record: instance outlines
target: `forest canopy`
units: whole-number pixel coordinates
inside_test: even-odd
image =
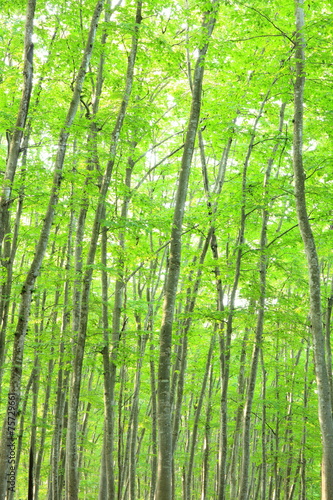
[[[154,0],[4,1],[0,5],[0,413],[2,430],[0,449],[0,500],[97,500],[333,500],[333,387],[331,342],[333,294],[333,188],[332,5],[323,1]]]

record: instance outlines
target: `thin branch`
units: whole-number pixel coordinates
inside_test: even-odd
[[[276,241],[283,236],[289,232],[299,226],[297,225],[299,224],[297,224],[293,226],[279,235],[271,241],[271,242],[266,245],[266,249]]]
[[[290,37],[280,28],[266,15],[254,7],[252,6],[250,6],[241,2],[238,2],[242,5],[246,8],[247,8],[254,11],[269,22],[273,27],[281,33],[281,35],[288,39],[292,44],[294,47],[294,42],[292,38]]]
[[[152,172],[160,165],[166,160],[175,154],[182,149],[183,149],[184,145],[183,143],[182,145],[177,148],[161,160],[148,170],[141,180],[137,183],[137,185],[133,188],[132,192],[136,191],[142,184],[151,172]]]
[[[134,162],[134,164],[135,164],[149,153],[151,152],[157,147],[176,136],[184,133],[184,131],[182,130],[180,131],[175,133],[167,137],[154,145],[149,149],[139,156]]]
[[[285,36],[287,35],[280,33],[282,34],[276,34],[258,35],[252,36],[247,38],[231,39],[226,40],[222,43],[232,42],[233,43],[237,42],[248,41],[254,39],[260,38],[279,37]]]

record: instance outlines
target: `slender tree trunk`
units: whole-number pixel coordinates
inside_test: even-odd
[[[150,500],[154,500],[155,496],[157,480],[157,468],[158,464],[157,461],[158,449],[157,426],[157,400],[156,393],[157,395],[156,372],[154,358],[153,359],[154,351],[154,346],[153,331],[151,328],[150,341],[150,375],[151,397],[151,402],[152,406],[151,411],[152,428],[151,433],[151,440],[152,442],[151,447],[152,451],[151,456],[151,470],[150,493]]]
[[[181,351],[178,357],[180,362],[180,366],[177,366],[174,371],[179,371],[177,389],[177,396],[173,411],[173,453],[175,452],[179,435],[179,431],[181,422],[181,413],[186,372],[187,360],[188,336],[192,322],[191,316],[195,308],[201,281],[204,262],[211,241],[212,229],[210,229],[202,247],[197,273],[192,288],[188,289],[187,303],[185,309],[185,313],[187,316],[181,329],[180,328],[181,340]],[[189,282],[192,283],[193,278],[192,273],[189,277]],[[202,244],[202,240],[198,246],[198,252]],[[195,258],[193,262],[193,266],[197,259]],[[174,392],[175,388],[171,391]]]
[[[87,118],[90,120],[87,142],[87,146],[88,156],[86,166],[88,173],[85,182],[77,224],[77,228],[75,250],[75,262],[76,278],[73,293],[74,308],[73,309],[73,332],[75,337],[79,329],[81,308],[82,267],[82,252],[86,218],[89,207],[89,194],[91,190],[91,176],[89,172],[95,170],[99,170],[99,164],[97,148],[97,143],[98,129],[96,121],[104,80],[105,46],[107,39],[107,30],[104,28],[101,39],[101,43],[102,49],[100,55],[96,78],[96,83],[92,98],[92,115],[88,114]],[[105,24],[109,23],[113,11],[111,9],[110,0],[106,0],[104,20]]]
[[[309,343],[307,343],[306,348],[305,371],[304,369],[305,374],[303,394],[303,399],[304,415],[303,420],[302,443],[301,453],[300,482],[300,493],[299,500],[306,500],[307,497],[306,490],[307,483],[306,478],[306,473],[307,459],[306,455],[307,443],[307,422],[308,418],[306,414],[308,408],[309,388],[310,384],[309,377],[309,369],[308,371],[309,363]]]
[[[105,423],[104,425],[103,440],[103,444],[101,460],[100,472],[99,489],[98,500],[105,500],[107,497],[107,484],[106,465],[105,448],[106,448],[105,444],[106,434],[105,427]]]
[[[0,323],[1,327],[0,332],[0,394],[5,354],[5,342],[9,311],[12,283],[13,269],[18,243],[18,238],[25,191],[24,183],[26,175],[26,170],[27,154],[33,119],[30,114],[30,119],[26,125],[22,142],[22,146],[18,152],[22,151],[21,172],[20,180],[21,186],[19,190],[15,221],[14,227],[11,238],[5,238],[3,248],[3,252],[0,252],[2,258],[1,265],[5,267],[7,275],[6,280],[2,285],[0,294]],[[33,111],[38,107],[40,96],[42,89],[42,83],[45,75],[41,74],[37,87]],[[51,40],[48,57],[50,55],[52,46],[57,32],[56,28]],[[8,233],[10,231],[8,214],[4,214],[4,217],[7,218],[7,223]],[[23,101],[26,94],[27,92],[23,92]],[[32,71],[28,79],[32,78]],[[8,202],[8,209],[11,202]]]
[[[32,386],[34,374],[34,369],[32,369],[29,379],[26,386],[22,400],[22,407],[20,415],[20,420],[18,432],[18,437],[16,454],[15,469],[15,476],[19,466],[21,456],[24,428],[25,419],[26,411],[28,400],[30,390]],[[13,500],[15,494],[13,490],[9,490],[7,496],[8,500]]]
[[[193,472],[195,451],[197,443],[197,437],[198,433],[199,421],[200,416],[207,384],[211,370],[211,366],[216,339],[216,333],[211,338],[211,340],[207,358],[205,371],[202,383],[200,395],[196,406],[194,420],[193,428],[191,437],[190,450],[190,454],[188,466],[187,476],[187,480],[185,488],[185,500],[190,500],[192,496],[191,495],[192,474]]]
[[[326,336],[326,358],[328,374],[328,378],[331,392],[331,396],[332,412],[333,414],[333,384],[332,361],[331,337],[331,321],[333,302],[333,277],[331,283],[330,295],[328,299],[326,313],[325,317],[326,331],[325,330]]]
[[[225,492],[226,457],[227,441],[227,400],[226,398],[228,385],[229,357],[228,349],[224,349],[225,342],[223,337],[224,324],[219,321],[219,333],[221,352],[220,356],[223,375],[222,380],[222,393],[221,402],[220,431],[219,469],[218,492],[222,499]],[[215,228],[215,220],[217,207],[217,203],[212,204],[206,161],[204,143],[201,130],[198,134],[204,187],[207,198],[207,204],[211,227],[210,229],[211,237],[210,242],[213,258],[217,263],[219,258],[218,245]],[[220,195],[223,186],[228,158],[232,142],[232,137],[229,137],[226,147],[223,152],[219,165],[219,169],[215,184],[213,191],[215,195]],[[217,311],[224,312],[224,290],[222,284],[220,268],[217,264],[214,269],[216,287],[217,301],[216,299]],[[229,324],[228,332],[232,332],[232,320]],[[240,258],[236,269],[236,277],[238,274],[237,269],[240,268]],[[231,336],[227,334],[226,344],[228,344],[228,338]],[[236,288],[233,289],[236,290],[238,282],[238,277],[237,277]],[[232,294],[231,303],[234,301]],[[231,311],[234,309],[232,305]]]
[[[32,39],[36,0],[29,0],[27,5],[25,31],[24,48],[23,88],[20,105],[14,129],[11,133],[7,130],[8,151],[0,201],[0,251],[1,265],[4,269],[6,280],[1,286],[0,309],[0,392],[5,355],[5,343],[12,278],[13,261],[15,256],[17,241],[17,230],[20,218],[22,207],[22,198],[20,193],[14,234],[10,237],[10,211],[12,188],[19,158],[22,139],[28,113],[33,84],[33,46]],[[26,146],[28,141],[24,141]],[[26,149],[24,156],[26,159]]]
[[[73,243],[74,215],[72,210],[71,212],[69,230],[66,249],[66,259],[65,266],[67,273],[64,285],[63,297],[64,305],[62,313],[62,317],[59,344],[59,353],[58,370],[55,393],[56,399],[54,411],[54,427],[50,460],[51,466],[49,481],[49,489],[48,494],[49,500],[60,500],[59,478],[61,445],[61,439],[62,427],[64,419],[64,415],[65,403],[68,391],[69,368],[67,365],[67,371],[63,364],[64,362],[66,334],[69,326],[71,313],[69,300],[70,292],[70,284],[69,275],[72,267],[73,247]]]
[[[242,465],[240,485],[239,500],[248,500],[248,489],[250,458],[250,425],[252,409],[252,405],[254,394],[261,347],[263,334],[265,304],[266,294],[266,279],[268,260],[266,253],[267,233],[267,227],[269,216],[268,208],[265,206],[262,212],[262,217],[260,243],[260,258],[259,265],[260,287],[260,294],[254,347],[252,357],[247,396],[244,408],[243,425],[243,450]],[[269,160],[266,170],[264,182],[264,199],[266,204],[269,193],[269,183],[275,154],[278,148],[278,141],[274,147],[272,152],[272,156]],[[285,104],[282,104],[280,115],[279,132],[281,134],[283,128]],[[269,96],[269,91],[264,100],[258,117],[257,122],[261,115],[265,104]]]
[[[112,331],[111,344],[109,389],[113,399],[114,398],[116,378],[117,361],[121,332],[121,318],[125,288],[124,271],[125,261],[124,263],[125,247],[125,234],[123,230],[118,234],[119,255],[116,263],[117,275],[115,286],[113,311],[112,318]],[[127,189],[121,210],[121,220],[126,220],[128,216],[129,193],[130,189],[131,179],[133,165],[131,162],[126,169],[125,184]],[[127,472],[129,455],[125,453],[126,463],[127,467],[123,467],[123,471],[120,472],[124,475]],[[121,490],[119,483],[118,494],[118,498],[120,498]],[[113,421],[114,417],[112,417],[112,434],[113,432]],[[120,458],[120,450],[118,450],[119,460]]]
[[[151,309],[148,303],[148,310],[144,326],[144,334],[142,331],[140,313],[135,313],[136,323],[138,334],[138,353],[139,357],[137,363],[131,412],[130,420],[131,424],[130,439],[130,452],[129,475],[129,500],[136,500],[140,496],[137,491],[137,464],[138,458],[137,454],[138,450],[139,399],[140,391],[143,360],[144,355],[148,338],[148,333],[151,323]],[[142,298],[142,288],[138,282],[137,288],[140,299]],[[135,291],[136,286],[135,279],[132,285]]]
[[[40,336],[47,327],[47,323],[52,323],[51,338],[51,347],[50,358],[48,363],[48,367],[45,394],[43,405],[42,421],[46,424],[47,420],[48,411],[51,392],[52,376],[54,363],[53,359],[54,349],[53,344],[55,341],[55,329],[57,324],[58,306],[60,293],[57,289],[54,299],[54,311],[45,325],[45,306],[47,295],[45,290],[43,294],[41,306],[39,306],[39,299],[36,303],[36,322],[35,326],[36,334],[36,373],[38,373],[38,379],[36,376],[35,388],[33,385],[33,419],[31,429],[31,443],[30,447],[31,453],[31,459],[33,471],[33,483],[32,496],[33,500],[38,500],[39,492],[41,468],[46,434],[46,427],[44,424],[40,431],[40,439],[37,443],[37,420],[38,396],[40,381],[40,359],[42,350],[40,346]],[[54,244],[50,256],[50,261],[55,257]],[[61,259],[60,268],[63,266],[63,259]],[[35,408],[36,405],[36,413],[34,416]]]
[[[75,117],[79,102],[85,76],[91,56],[98,19],[102,8],[103,0],[99,0],[97,4],[91,25],[86,47],[84,52],[80,69],[77,77],[72,100],[66,118],[63,129],[61,130],[55,164],[52,189],[47,210],[38,242],[36,246],[34,258],[27,274],[21,293],[21,299],[17,325],[15,333],[12,362],[12,366],[10,388],[10,394],[15,395],[15,404],[17,409],[20,397],[20,391],[23,361],[23,354],[24,344],[30,313],[33,289],[43,261],[54,217],[56,207],[58,202],[59,192],[62,180],[62,173],[69,131]],[[1,440],[0,459],[0,498],[5,498],[6,482],[6,477],[8,470],[8,459],[9,447],[7,446],[8,434],[8,414],[6,414],[4,421]],[[15,432],[16,417],[12,427]]]
[[[135,22],[135,32],[132,38],[132,46],[128,62],[124,95],[120,107],[112,134],[110,149],[110,159],[107,164],[102,180],[98,202],[96,209],[86,266],[82,282],[83,283],[79,322],[79,329],[76,341],[75,357],[72,378],[69,411],[67,440],[66,453],[67,456],[66,461],[66,500],[78,500],[77,451],[77,431],[78,409],[79,397],[81,385],[81,375],[86,336],[89,307],[89,303],[90,289],[96,252],[105,200],[110,182],[111,178],[120,135],[131,93],[138,42],[138,30],[142,19],[141,12],[142,5],[141,0],[137,3]],[[109,500],[115,500],[111,496]]]
[[[34,500],[38,500],[39,496],[40,477],[41,471],[42,462],[44,453],[44,448],[46,436],[46,424],[48,416],[49,404],[51,392],[51,385],[54,363],[53,359],[50,359],[48,366],[47,384],[43,406],[43,411],[42,420],[44,424],[41,430],[41,436],[40,440],[36,454],[35,479],[35,489]],[[53,357],[54,351],[52,347],[51,356]]]
[[[33,45],[32,41],[34,17],[35,15],[36,0],[29,0],[27,5],[25,29],[24,52],[24,63],[23,74],[24,78],[21,101],[15,126],[10,139],[9,146],[9,150],[4,177],[1,197],[0,202],[0,255],[3,240],[6,234],[9,230],[9,225],[10,207],[12,187],[16,171],[24,129],[29,109],[29,106],[33,83]]]
[[[78,455],[78,459],[79,479],[80,477],[80,472],[84,460],[84,456],[85,448],[84,444],[87,434],[88,422],[91,409],[91,402],[88,402],[84,410],[81,424],[79,430],[80,437],[80,441]],[[94,372],[92,368],[88,378],[88,373],[85,375],[88,379],[88,385],[87,389],[90,394],[92,390],[92,385]]]
[[[267,372],[264,361],[263,351],[261,350],[261,359],[262,385],[262,436],[261,438],[262,442],[261,446],[262,450],[262,467],[261,490],[261,499],[264,500],[266,499],[267,482],[267,447],[268,449],[266,428],[267,422],[267,407],[266,398],[267,376]]]
[[[233,434],[234,436],[232,446],[229,471],[230,491],[230,498],[235,498],[237,494],[237,488],[238,490],[240,472],[239,471],[239,462],[240,448],[241,432],[242,416],[244,408],[245,390],[245,368],[247,361],[248,340],[249,330],[247,327],[243,337],[240,357],[238,379],[238,400],[239,402],[235,419],[235,429]],[[250,304],[248,309],[250,314],[252,314],[253,308],[253,304]]]
[[[158,471],[156,495],[156,500],[172,500],[172,430],[170,398],[170,373],[172,338],[172,326],[176,294],[180,270],[181,250],[181,235],[190,169],[200,114],[202,85],[204,70],[204,62],[208,47],[208,41],[214,29],[216,14],[213,9],[205,15],[202,28],[206,42],[204,46],[199,49],[199,56],[196,63],[194,78],[191,110],[182,159],[177,192],[171,236],[169,268],[166,281],[162,322],[160,333],[160,348],[158,374],[158,436],[159,441],[158,460]]]
[[[211,428],[212,406],[212,396],[214,380],[213,375],[213,361],[210,368],[209,381],[209,386],[208,393],[206,414],[205,429],[203,449],[203,459],[201,477],[201,495],[200,500],[206,500],[207,498],[209,481],[210,461],[211,434]]]
[[[265,97],[262,103],[254,124],[250,142],[247,151],[244,163],[242,177],[241,211],[240,218],[240,226],[238,240],[238,248],[236,260],[234,280],[229,301],[229,311],[225,336],[221,329],[220,338],[221,382],[222,387],[221,391],[220,440],[218,464],[218,500],[225,500],[226,473],[227,471],[227,447],[228,437],[227,433],[228,405],[227,397],[228,393],[230,362],[230,356],[231,340],[235,310],[235,301],[240,275],[245,231],[246,213],[247,189],[247,172],[250,158],[252,153],[255,137],[255,133],[265,105],[269,96],[269,91]]]
[[[39,388],[40,368],[39,360],[37,352],[35,352],[35,357],[33,371],[33,379],[32,390],[33,394],[32,403],[32,413],[31,430],[30,443],[29,460],[28,483],[28,500],[33,500],[34,496],[35,482],[35,449],[37,433],[37,419],[38,397]]]
[[[103,454],[101,467],[101,481],[100,485],[105,491],[105,498],[110,499],[114,498],[115,492],[114,478],[113,461],[113,403],[114,396],[112,391],[110,362],[109,353],[110,344],[109,337],[108,284],[108,278],[106,269],[107,265],[107,227],[102,227],[101,250],[101,259],[103,267],[102,274],[102,285],[103,315],[102,314],[104,346],[102,352],[104,373],[104,419]],[[102,480],[103,475],[105,475],[106,485]]]
[[[98,132],[96,122],[96,117],[99,107],[100,98],[103,85],[104,62],[105,58],[104,49],[107,38],[106,30],[104,30],[101,40],[102,48],[102,52],[100,56],[96,82],[96,86],[92,101],[92,114],[90,121],[87,142],[88,157],[86,162],[87,176],[85,180],[83,192],[80,202],[80,208],[77,222],[75,248],[75,277],[73,293],[73,336],[75,338],[79,329],[81,305],[82,269],[83,265],[82,258],[82,253],[86,218],[89,207],[89,193],[91,189],[91,177],[90,172],[94,170],[99,170],[99,165],[97,149],[97,138]],[[109,0],[108,0],[104,19],[105,23],[109,23],[111,13],[109,9]],[[74,193],[75,186],[72,189]]]
[[[322,324],[320,270],[314,238],[309,221],[306,205],[305,184],[305,174],[303,166],[303,109],[305,74],[305,58],[304,19],[303,0],[296,0],[296,17],[295,54],[296,78],[294,86],[294,124],[293,147],[293,159],[296,205],[297,214],[300,232],[302,237],[306,255],[309,275],[311,325],[313,339],[316,377],[317,381],[319,418],[322,440],[322,479],[321,500],[333,500],[333,432],[332,401],[325,356],[325,342]]]

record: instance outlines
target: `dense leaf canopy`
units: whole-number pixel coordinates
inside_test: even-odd
[[[200,114],[182,226],[182,253],[172,329],[171,394],[174,499],[237,499],[240,491],[245,458],[243,442],[253,369],[256,373],[250,413],[250,464],[248,472],[248,499],[320,499],[321,447],[309,304],[308,270],[295,208],[293,161],[293,135],[295,64],[295,7],[293,1],[220,1],[215,28],[209,41],[201,19],[214,9],[208,0],[147,0],[142,3],[142,20],[138,14],[138,4],[131,0],[104,4],[72,124],[68,120],[68,111],[75,97],[96,1],[37,1],[33,23],[33,49],[24,55],[27,3],[0,1],[0,125],[1,215],[3,223],[1,249],[0,360],[1,418],[8,432],[7,397],[15,369],[15,347],[28,275],[38,252],[52,194],[56,190],[53,219],[33,286],[26,333],[22,332],[22,372],[15,397],[18,407],[13,443],[16,469],[15,494],[8,489],[6,499],[25,498],[32,487],[35,498],[61,500],[69,487],[67,427],[74,389],[80,339],[83,356],[76,428],[77,479],[80,499],[112,498],[106,495],[105,461],[112,470],[116,499],[154,499],[158,448],[156,395],[160,330],[176,194],[192,101],[194,72],[199,53],[208,41]],[[305,4],[305,67],[303,156],[307,208],[320,262],[322,307],[329,380],[332,388],[331,349],[333,187],[332,8],[328,2],[312,0]],[[8,176],[9,154],[26,83],[25,62],[33,54],[32,90],[13,177]],[[107,435],[113,435],[112,460],[106,461]],[[263,316],[263,333],[258,338],[258,317]],[[59,150],[65,153],[60,172]],[[107,384],[113,387],[108,401]],[[257,348],[258,366],[253,365]]]

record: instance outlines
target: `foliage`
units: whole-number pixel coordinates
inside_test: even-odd
[[[250,499],[263,484],[263,469],[267,476],[265,498],[286,498],[294,486],[294,498],[319,498],[320,445],[308,305],[308,276],[296,217],[293,191],[292,154],[294,15],[292,2],[223,1],[206,62],[200,125],[210,193],[205,192],[202,171],[202,152],[196,142],[185,213],[180,283],[177,295],[173,351],[173,416],[181,404],[179,433],[174,454],[175,498],[181,498],[189,463],[189,452],[211,338],[216,333],[218,337],[209,366],[212,374],[204,391],[197,436],[191,498],[200,499],[205,449],[209,454],[207,498],[215,498],[218,479],[216,467],[221,440],[220,415],[227,325],[232,315],[228,400],[227,498],[231,499],[232,475],[240,475],[242,452],[239,423],[246,398],[260,297],[260,236],[262,211],[267,209],[267,278],[262,363],[256,383],[252,413],[251,440],[252,472]],[[107,265],[103,264],[100,244],[94,262],[79,408],[80,498],[97,498],[104,431],[103,349],[106,345],[102,317],[103,303],[101,272],[107,271],[109,330],[110,337],[117,279],[123,282],[120,339],[117,349],[114,409],[116,487],[124,498],[130,498],[126,483],[135,460],[137,498],[148,498],[152,489],[154,402],[152,390],[158,356],[158,333],[162,312],[163,283],[167,270],[169,241],[180,162],[191,97],[191,81],[198,46],[202,45],[201,20],[207,2],[189,1],[161,2],[153,0],[143,4],[143,18],[132,92],[120,137],[100,231],[107,233]],[[103,172],[110,158],[110,144],[116,117],[123,95],[127,64],[134,27],[135,3],[131,1],[115,6],[110,19],[101,20],[77,115],[70,132],[56,214],[44,261],[35,289],[24,353],[21,402],[23,432],[18,467],[16,499],[27,495],[29,442],[34,424],[37,434],[34,461],[42,451],[39,498],[48,496],[59,377],[71,374],[76,336],[73,330],[75,302],[73,292],[82,275],[75,267],[76,235],[81,207],[88,207],[81,249],[84,273]],[[11,288],[6,296],[7,268],[3,258],[0,276],[3,338],[5,347],[2,375],[0,415],[4,417],[20,291],[34,255],[49,200],[58,138],[70,102],[94,5],[90,2],[38,2],[34,30],[34,84],[25,133],[29,129],[28,147],[21,151],[19,167],[14,180],[10,208],[10,243],[18,233],[17,250],[13,252]],[[304,162],[308,208],[321,262],[323,309],[325,314],[332,291],[332,99],[330,88],[332,73],[330,5],[313,1],[306,6],[307,62],[306,66]],[[13,129],[21,96],[24,4],[1,2],[0,25],[0,171],[5,172],[8,141]],[[218,243],[218,258],[208,249],[204,261],[199,263],[204,241],[213,226]],[[101,56],[104,57],[103,84],[98,107],[94,110]],[[39,360],[38,395],[28,384],[35,360]],[[137,414],[136,457],[129,455],[135,410]],[[234,308],[231,301],[239,253],[242,258]],[[217,309],[217,269],[223,288],[223,310]],[[220,163],[227,161],[221,193],[216,188]],[[263,187],[268,161],[272,161],[272,174],[267,190]],[[66,417],[64,413],[61,443],[62,454],[66,445]],[[286,103],[283,127],[279,133],[280,104]],[[245,214],[244,242],[239,239],[243,210]],[[134,392],[139,383],[138,410],[134,406]],[[60,388],[68,400],[68,381]],[[192,296],[197,297],[193,311],[188,307]],[[185,366],[183,396],[180,372]],[[199,289],[193,288],[200,269]],[[228,158],[224,157],[229,139],[231,143]],[[37,425],[32,421],[36,403]],[[93,154],[98,160],[88,169]],[[126,216],[121,210],[128,203]]]

